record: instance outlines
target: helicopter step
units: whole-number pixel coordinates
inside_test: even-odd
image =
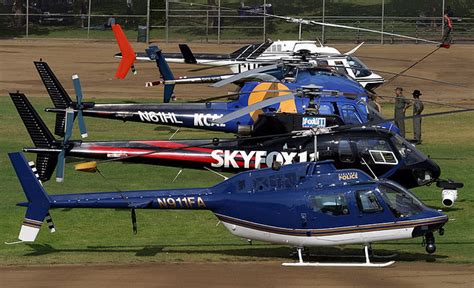
[[[369,245],[364,246],[365,259],[366,259],[365,263],[337,263],[315,262],[304,262],[303,259],[302,252],[303,248],[299,247],[297,248],[297,252],[299,260],[298,262],[282,263],[282,266],[299,267],[308,267],[312,266],[327,267],[363,267],[380,268],[387,267],[395,263],[395,261],[391,261],[382,263],[372,263],[370,260],[369,249]]]

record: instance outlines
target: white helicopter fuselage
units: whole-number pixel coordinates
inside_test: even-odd
[[[279,40],[272,43],[266,50],[256,57],[250,58],[243,58],[238,56],[234,58],[220,59],[211,58],[207,59],[200,57],[196,59],[196,64],[210,66],[228,66],[233,73],[239,73],[254,69],[262,66],[272,64],[276,61],[283,59],[287,60],[298,59],[294,54],[299,51],[305,50],[312,54],[317,54],[314,61],[324,64],[335,69],[339,72],[347,75],[358,82],[364,87],[373,89],[385,82],[383,77],[373,72],[361,61],[352,55],[361,45],[359,45],[350,51],[343,54],[335,48],[321,45],[314,41],[283,41]],[[165,59],[171,63],[185,63],[184,58],[173,58]],[[137,57],[138,60],[151,60],[147,57]]]

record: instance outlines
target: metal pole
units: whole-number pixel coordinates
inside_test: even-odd
[[[265,43],[266,39],[266,12],[267,14],[266,7],[266,0],[263,0],[264,9],[263,22],[263,40]]]
[[[327,1],[323,0],[322,1],[322,22],[325,23],[325,2]],[[325,26],[322,26],[321,37],[323,45],[325,42]]]
[[[218,44],[220,44],[221,30],[220,32],[221,28],[221,1],[219,0],[218,3],[218,29],[217,33],[218,41],[217,39]]]
[[[29,36],[29,26],[28,28],[29,24],[29,0],[26,0],[26,17],[25,22],[26,28],[25,26],[26,32],[25,30],[26,36],[27,39]]]
[[[302,37],[302,24],[300,21],[299,26],[299,32],[298,41],[301,41]]]
[[[383,46],[384,42],[384,33],[383,35],[384,29],[384,5],[385,7],[384,2],[384,0],[382,0],[382,4],[381,19],[381,43]]]
[[[208,43],[209,35],[209,11],[207,7],[206,14],[206,43]]]
[[[146,43],[148,44],[150,41],[150,8],[151,10],[150,4],[150,0],[147,0],[146,24]]]
[[[441,34],[443,37],[444,33],[444,18],[445,4],[445,0],[442,0],[442,9],[441,13],[442,11],[441,20],[442,23],[441,28],[442,28],[441,30]]]
[[[92,0],[88,0],[89,4],[88,2],[88,16],[87,33],[87,37],[89,40],[90,35],[90,31],[91,17],[91,6]],[[81,18],[81,22],[82,24],[82,20]]]
[[[165,33],[166,43],[170,42],[169,41],[169,1],[167,0],[165,2]],[[149,1],[151,0],[147,0]]]

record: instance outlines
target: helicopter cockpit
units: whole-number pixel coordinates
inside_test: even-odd
[[[417,150],[414,145],[410,143],[405,139],[396,133],[395,135],[391,137],[391,140],[394,145],[398,151],[400,155],[404,160],[406,165],[411,165],[419,163],[427,160],[428,157]]]
[[[350,66],[356,78],[357,77],[367,77],[371,75],[372,73],[366,65],[356,57],[354,56],[347,56],[347,59]]]
[[[419,199],[405,188],[392,182],[386,182],[382,181],[377,190],[378,190],[382,198],[396,218],[410,217],[419,213],[423,211],[423,205]]]

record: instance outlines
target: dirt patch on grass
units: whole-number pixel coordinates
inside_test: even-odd
[[[138,74],[122,80],[113,79],[119,60],[112,57],[119,50],[115,42],[66,40],[44,40],[0,40],[0,96],[6,96],[7,92],[19,90],[31,96],[46,96],[46,92],[39,78],[32,62],[41,58],[48,62],[67,90],[72,92],[71,74],[77,73],[80,75],[86,99],[97,97],[124,98],[130,99],[147,97],[161,101],[163,92],[162,87],[144,88],[145,82],[160,79],[154,62],[136,63]],[[457,84],[465,87],[458,87],[407,77],[400,77],[377,91],[380,95],[392,95],[394,87],[403,86],[408,97],[413,89],[422,90],[423,99],[442,101],[452,103],[474,103],[474,83],[471,78],[474,73],[474,45],[454,45],[449,49],[441,49],[405,74]],[[364,45],[356,54],[372,69],[391,72],[400,72],[434,49],[433,45]],[[200,98],[224,94],[236,87],[231,85],[219,89],[211,88],[206,85],[181,85],[176,88],[176,95],[182,100]],[[209,70],[193,72],[188,70],[198,67],[191,65],[171,64],[175,76],[187,76],[226,73],[230,71],[226,68],[216,68]],[[190,44],[194,52],[223,53],[234,51],[241,45]],[[166,52],[179,52],[177,44],[158,44]],[[342,53],[349,50],[355,45],[335,45]],[[147,46],[142,43],[132,43],[136,51],[143,51]],[[379,72],[387,79],[394,75]]]
[[[459,287],[473,287],[474,265],[459,265],[416,263],[400,263],[388,268],[379,269],[369,268],[292,267],[282,267],[280,263],[274,262],[250,263],[182,263],[125,265],[73,266],[45,266],[0,268],[0,276],[3,287],[130,287]]]

